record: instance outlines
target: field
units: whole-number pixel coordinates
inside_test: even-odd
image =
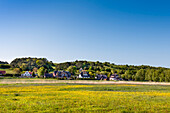
[[[158,85],[132,85],[128,84],[112,85],[92,85],[88,84],[58,83],[44,83],[42,84],[38,83],[34,84],[27,83],[23,84],[0,84],[0,112],[4,113],[15,112],[15,113],[22,112],[28,113],[37,112],[95,112],[124,112],[122,113],[131,112],[143,112],[141,113],[149,112],[147,113],[153,112],[166,113],[170,112],[170,86]]]

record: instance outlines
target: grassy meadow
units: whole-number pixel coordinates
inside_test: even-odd
[[[4,113],[8,113],[12,112],[16,113],[21,112],[29,113],[36,112],[74,112],[72,113],[79,112],[110,112],[127,113],[132,112],[151,113],[155,112],[160,113],[170,113],[170,86],[150,85],[128,85],[124,84],[120,85],[97,85],[77,84],[59,83],[57,84],[0,84],[0,112]]]

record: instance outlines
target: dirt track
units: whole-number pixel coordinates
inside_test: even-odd
[[[170,83],[160,82],[142,82],[126,81],[116,81],[118,82],[112,81],[96,81],[92,80],[94,81],[90,80],[60,80],[44,79],[0,79],[0,84],[9,84],[24,83],[70,83],[85,84],[132,84],[147,85],[170,85]]]

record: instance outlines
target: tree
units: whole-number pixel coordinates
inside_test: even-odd
[[[111,72],[111,69],[110,68],[106,68],[106,70],[104,71]]]
[[[166,76],[165,72],[163,72],[161,73],[159,78],[160,82],[165,82],[165,74]]]
[[[152,80],[156,82],[160,81],[160,78],[159,77],[161,73],[161,70],[155,70],[153,74],[152,75]]]
[[[165,73],[165,82],[170,82],[170,70],[166,70],[164,71]]]
[[[21,69],[19,68],[15,68],[14,71],[16,74],[20,74],[21,73]]]
[[[152,69],[147,69],[146,73],[145,74],[145,80],[152,81],[152,75],[154,72],[154,70]]]
[[[74,75],[76,72],[76,68],[77,70],[76,66],[70,66],[67,68],[67,72],[68,71]]]
[[[34,67],[33,70],[34,73],[37,73],[38,68]]]
[[[39,78],[42,74],[43,76],[45,72],[45,68],[44,67],[40,67],[37,71]]]
[[[34,71],[33,70],[32,76],[35,77],[36,76]]]
[[[137,71],[135,78],[136,81],[140,81],[138,80],[143,81],[145,80],[145,70],[143,69],[141,69]]]

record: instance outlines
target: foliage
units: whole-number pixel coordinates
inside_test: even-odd
[[[45,72],[45,69],[46,68],[42,67],[38,69],[37,71],[39,78],[42,74],[43,76]]]
[[[14,71],[16,74],[20,74],[21,73],[21,69],[19,68],[15,68]]]
[[[46,69],[50,71],[53,70],[52,66],[55,65],[51,62],[53,61],[49,61],[45,58],[32,58],[28,57],[30,58],[17,58],[13,60],[10,64],[12,68],[19,68],[23,71],[31,71],[35,68],[36,68],[40,69],[38,68],[43,67]]]
[[[8,62],[0,61],[0,64],[10,64]]]
[[[94,78],[96,74],[104,74],[108,76],[108,77],[112,74],[116,73],[121,76],[124,80],[128,80],[143,81],[148,81],[165,82],[170,82],[170,69],[166,68],[159,67],[155,67],[143,65],[139,66],[129,65],[115,65],[114,63],[104,62],[104,63],[97,61],[98,62],[84,61],[80,61],[76,60],[75,62],[68,62],[56,64],[56,70],[66,70],[71,72],[75,74],[80,74],[78,73],[80,68],[86,69]],[[73,68],[74,66],[74,70]]]
[[[0,68],[3,69],[7,69],[11,67],[9,64],[0,64]]]
[[[70,66],[67,68],[67,72],[68,70],[73,76],[75,74],[77,69],[76,66]]]

